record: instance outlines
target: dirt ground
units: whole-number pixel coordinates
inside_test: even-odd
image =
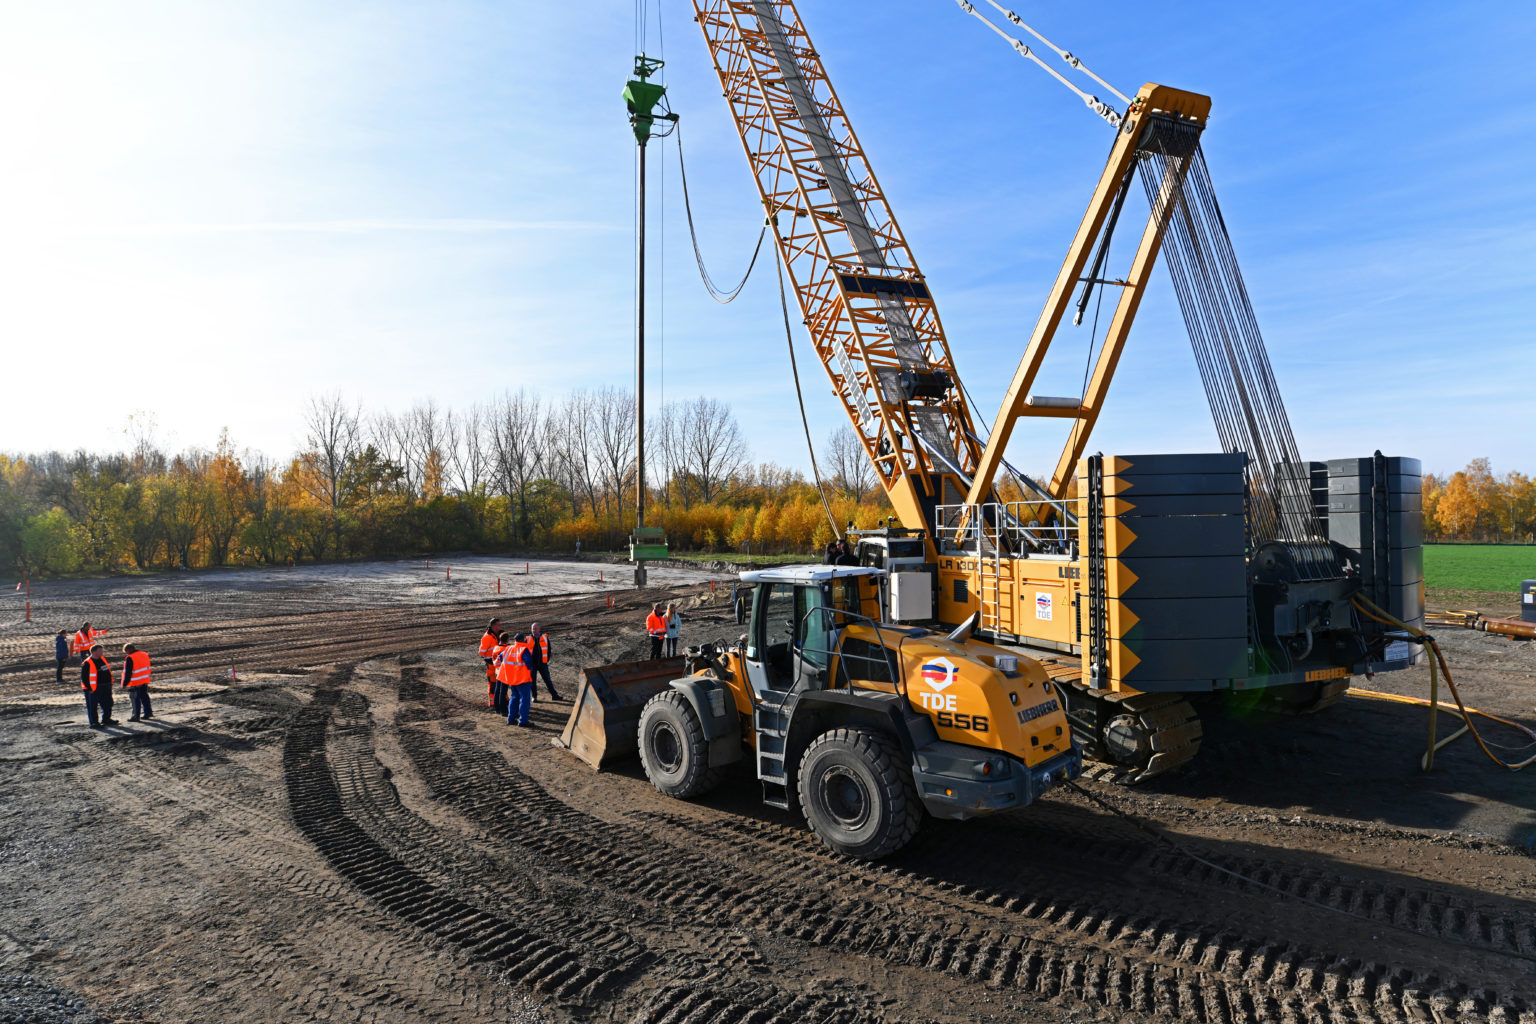
[[[635,658],[645,646],[639,616],[655,596],[687,594],[686,640],[735,636],[723,594],[698,581],[645,591],[597,592],[283,613],[283,592],[246,604],[117,622],[156,653],[155,720],[89,731],[75,682],[57,686],[40,664],[48,636],[7,629],[0,663],[0,1021],[630,1021],[634,1022],[1075,1021],[1536,1021],[1536,784],[1490,766],[1464,737],[1423,774],[1424,710],[1354,697],[1316,716],[1258,720],[1235,709],[1209,709],[1206,746],[1186,770],[1134,788],[1090,781],[1015,813],[961,824],[929,822],[908,851],[874,866],[833,858],[790,814],[767,808],[744,770],[699,803],[660,798],[634,762],[599,774],[552,744],[570,704],[536,702],[532,730],[509,728],[488,711],[474,644],[484,618],[539,618],[552,633],[556,685],[570,697],[578,666]],[[1468,703],[1536,723],[1536,644],[1448,630],[1439,634]],[[1422,694],[1428,676],[1422,669],[1357,682],[1375,689]]]
[[[6,590],[0,612],[0,636],[31,636],[43,628],[72,632],[88,619],[96,628],[349,609],[437,606],[482,602],[499,598],[579,594],[632,588],[633,567],[599,561],[526,557],[464,556],[249,569],[225,568],[96,579],[50,581],[34,584],[30,593],[32,624],[25,622],[26,592]],[[729,578],[727,574],[676,565],[648,566],[648,584],[661,588]]]

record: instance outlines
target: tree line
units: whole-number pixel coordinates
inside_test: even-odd
[[[237,446],[225,431],[212,448],[165,452],[142,421],[130,423],[128,452],[0,454],[0,564],[28,576],[402,556],[452,551],[555,551],[621,549],[634,522],[636,449],[634,394],[618,388],[574,391],[550,401],[522,389],[465,409],[444,409],[427,401],[402,412],[370,411],[335,394],[311,398],[304,412],[304,444],[284,462]],[[664,527],[674,550],[751,553],[815,552],[833,535],[817,488],[797,471],[754,461],[739,425],[726,402],[701,397],[664,404],[649,420],[646,435],[647,523]],[[870,523],[890,513],[851,427],[842,427],[829,437],[820,456],[829,503],[838,522]]]
[[[1465,468],[1446,477],[1426,473],[1422,479],[1423,512],[1426,540],[1498,543],[1536,543],[1536,480],[1515,470],[1495,476],[1488,458],[1474,458]]]
[[[609,388],[575,391],[548,401],[522,389],[465,409],[443,409],[428,401],[401,412],[367,410],[334,394],[311,398],[304,412],[303,445],[284,462],[237,446],[225,432],[211,448],[165,452],[142,421],[130,424],[130,450],[114,453],[0,454],[0,565],[29,576],[403,556],[454,551],[554,551],[622,549],[634,521],[635,413],[632,392]],[[711,397],[666,403],[650,420],[646,438],[647,522],[664,527],[675,551],[742,554],[815,553],[833,536],[819,493],[798,471],[754,461],[730,406]],[[1536,480],[1516,471],[1495,475],[1488,460],[1480,457],[1452,475],[1422,478],[1426,540],[1536,543]],[[835,522],[870,525],[890,513],[854,432],[844,425],[827,437],[818,458]]]

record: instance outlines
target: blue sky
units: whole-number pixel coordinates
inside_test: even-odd
[[[636,48],[633,4],[144,2],[5,5],[0,14],[0,331],[10,395],[0,416],[0,450],[121,446],[129,413],[152,411],[168,444],[210,444],[226,425],[237,443],[283,456],[299,442],[301,408],[309,394],[338,389],[372,406],[464,405],[521,385],[551,395],[632,380],[634,148],[619,96]],[[1304,456],[1323,459],[1386,449],[1444,472],[1487,454],[1497,470],[1536,471],[1531,424],[1536,372],[1536,142],[1532,60],[1536,8],[1518,4],[1138,4],[1018,4],[1019,13],[1127,93],[1153,79],[1214,97],[1204,149]],[[804,0],[801,11],[937,299],[961,374],[990,420],[1104,161],[1110,129],[948,0]],[[732,306],[716,306],[696,280],[672,142],[652,147],[653,207],[659,225],[650,401],[709,393],[733,405],[757,458],[806,467],[769,261]],[[680,113],[702,246],[717,280],[744,267],[760,218],[754,187],[687,3],[651,0],[647,50],[665,57],[672,108]],[[1108,452],[1212,450],[1216,439],[1166,277],[1160,272],[1141,313],[1091,448]],[[814,436],[820,443],[841,415],[797,334]],[[1074,393],[1080,385],[1086,328],[1065,336],[1042,393]],[[1037,471],[1055,462],[1056,430],[1015,435],[1010,460]]]

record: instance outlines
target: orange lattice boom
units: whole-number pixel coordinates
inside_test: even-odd
[[[903,523],[926,523],[933,534],[935,505],[963,499],[981,452],[933,298],[793,4],[777,0],[694,0],[697,16],[741,138],[811,340],[851,423]]]

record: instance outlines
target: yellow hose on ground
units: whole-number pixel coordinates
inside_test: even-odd
[[[1474,725],[1471,716],[1475,715],[1516,728],[1525,733],[1536,745],[1536,732],[1519,723],[1474,709],[1468,709],[1463,703],[1438,644],[1431,635],[1394,617],[1358,593],[1352,600],[1362,614],[1378,622],[1404,631],[1424,645],[1430,652],[1431,695],[1430,700],[1352,688],[1347,692],[1371,698],[1431,707],[1428,748],[1420,764],[1424,771],[1432,769],[1435,751],[1469,731],[1482,752],[1496,764],[1512,771],[1517,771],[1536,762],[1536,754],[1516,763],[1506,762],[1493,753]],[[1463,718],[1464,727],[1437,743],[1435,736],[1439,709],[1437,664]]]

